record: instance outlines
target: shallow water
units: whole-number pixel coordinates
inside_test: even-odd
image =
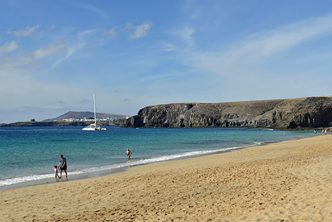
[[[126,167],[173,159],[227,151],[243,147],[266,143],[305,137],[314,135],[313,131],[285,131],[258,129],[207,128],[203,129],[149,129],[119,128],[109,127],[107,131],[95,132],[81,131],[81,127],[19,127],[15,128],[0,128],[0,187],[30,181],[37,181],[43,179],[53,178],[53,166],[59,162],[58,155],[62,152],[67,158],[70,175],[81,175],[118,169]],[[126,148],[130,148],[133,152],[133,160],[128,163],[124,153]]]

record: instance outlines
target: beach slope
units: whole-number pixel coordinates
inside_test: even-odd
[[[0,191],[0,221],[332,221],[332,136],[328,135],[284,142],[249,148],[226,153],[181,160],[172,161],[132,168],[125,172],[107,176],[61,183],[40,185],[12,190]]]

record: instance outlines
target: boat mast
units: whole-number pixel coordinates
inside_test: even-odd
[[[97,122],[96,117],[96,111],[95,98],[95,94],[93,94],[94,108],[94,117],[95,127],[97,127],[96,122]]]

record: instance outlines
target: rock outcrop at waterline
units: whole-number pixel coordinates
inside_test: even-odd
[[[325,127],[332,126],[332,97],[307,97],[309,98],[254,101],[218,103],[183,103],[160,105],[149,106],[139,110],[138,114],[122,121],[121,125],[127,127],[187,127],[191,128],[200,127],[229,127],[278,128],[282,129],[293,128],[320,127]]]

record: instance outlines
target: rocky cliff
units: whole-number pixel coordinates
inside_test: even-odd
[[[307,97],[309,98],[272,100],[258,101],[218,103],[184,103],[172,104],[149,106],[139,110],[138,114],[123,121],[122,125],[126,127],[247,127],[278,128],[282,129],[293,128],[320,127],[325,127],[332,126],[332,97]]]

